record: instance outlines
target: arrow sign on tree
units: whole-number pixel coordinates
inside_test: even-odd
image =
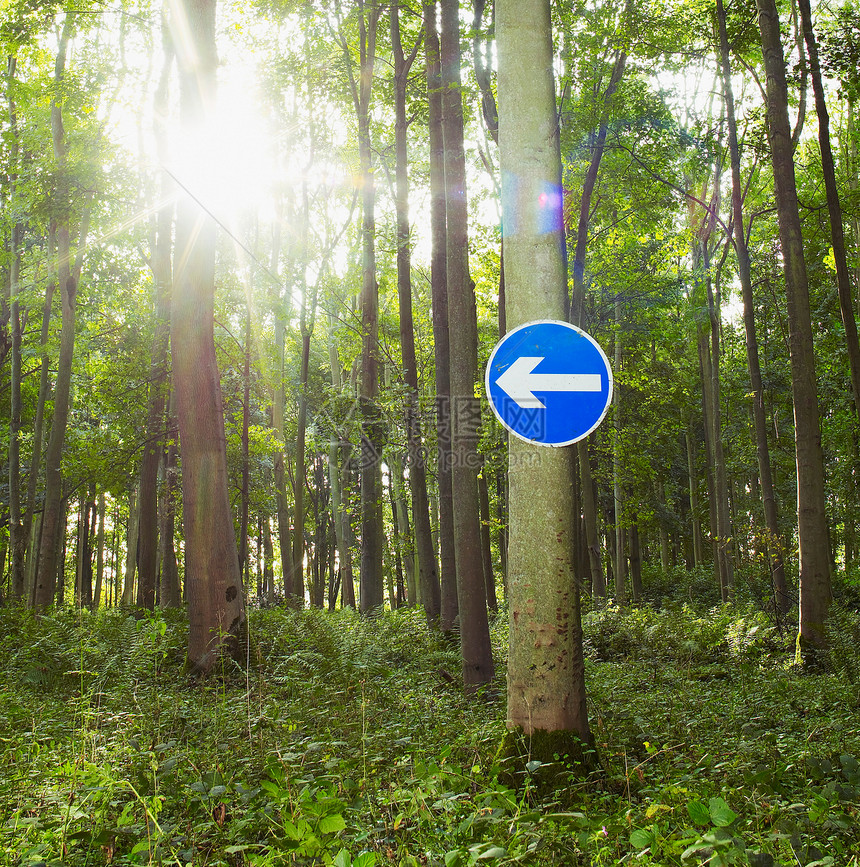
[[[537,357],[523,356],[513,362],[510,367],[497,378],[496,384],[522,408],[545,408],[545,405],[533,392],[601,392],[601,374],[561,373],[533,373],[534,369],[545,359],[541,356]]]
[[[486,369],[485,386],[492,410],[502,425],[513,434],[529,442],[551,446],[566,446],[584,438],[601,423],[611,400],[613,379],[608,360],[596,340],[578,328],[564,321],[543,320],[524,324],[508,332],[492,352]]]

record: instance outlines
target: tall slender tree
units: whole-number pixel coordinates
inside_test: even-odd
[[[745,226],[739,147],[725,10],[722,0],[717,0],[716,7],[719,33],[722,76],[728,131],[728,139],[732,178],[732,203],[734,243],[743,303],[743,316],[750,381],[753,399],[752,404],[757,458],[767,538],[767,547],[777,610],[784,615],[790,607],[783,560],[783,543],[780,536],[777,505],[774,489],[764,403],[764,393],[755,320],[755,311],[750,258]]]
[[[420,46],[420,40],[416,40],[409,56],[405,55],[402,44],[398,3],[393,3],[390,12],[390,26],[392,49],[394,53],[396,184],[395,200],[397,220],[397,269],[402,365],[407,388],[406,403],[406,420],[409,463],[409,485],[412,496],[414,535],[421,599],[428,621],[434,624],[438,623],[441,603],[437,560],[432,541],[426,471],[418,402],[419,390],[412,307],[410,232],[408,208],[408,174],[406,90],[410,71]]]
[[[245,610],[237,547],[227,486],[226,446],[221,388],[214,342],[215,245],[216,230],[214,221],[189,194],[180,198],[177,216],[171,326],[171,343],[182,465],[183,519],[185,538],[186,585],[189,620],[188,662],[192,672],[204,674],[210,670],[222,649],[237,654],[245,627]],[[190,152],[202,151],[210,145],[207,121],[213,109],[216,91],[215,0],[177,0],[172,20],[179,69],[181,133]]]
[[[797,484],[800,603],[799,607],[798,658],[808,662],[827,647],[826,621],[830,602],[830,551],[825,505],[824,472],[808,283],[797,197],[791,130],[788,115],[788,94],[779,18],[775,0],[756,0],[767,81],[767,118],[788,312],[789,346],[794,413]]]
[[[481,542],[477,444],[480,434],[480,406],[476,397],[477,369],[477,315],[474,285],[470,278],[468,259],[468,217],[464,145],[463,110],[460,70],[459,0],[441,0],[441,54],[447,231],[446,256],[452,424],[452,480],[455,560],[456,564],[463,678],[467,688],[491,681],[494,671],[490,640]]]
[[[454,526],[452,480],[450,364],[448,324],[446,208],[443,119],[443,89],[441,75],[441,52],[438,30],[438,2],[423,4],[424,21],[430,156],[429,174],[431,203],[431,300],[434,340],[437,427],[437,477],[439,510],[440,628],[447,633],[453,629],[458,613],[456,561],[454,551]]]

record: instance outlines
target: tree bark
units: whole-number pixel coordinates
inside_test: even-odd
[[[19,150],[16,105],[13,90],[17,58],[13,55],[8,58],[7,95],[9,119],[9,205],[13,214],[10,234],[9,271],[10,315],[12,330],[10,377],[10,421],[8,454],[9,470],[9,547],[11,555],[10,571],[11,597],[19,601],[24,598],[27,534],[22,515],[20,462],[20,435],[22,420],[21,380],[22,376],[22,325],[19,301],[21,254],[21,244],[24,228],[19,210],[17,191]]]
[[[437,451],[437,472],[439,519],[440,629],[446,633],[452,632],[458,614],[457,579],[454,545],[454,525],[452,484],[450,360],[448,324],[446,211],[442,88],[441,71],[441,57],[437,25],[438,2],[423,3],[429,120],[431,215],[431,301],[435,356]]]
[[[451,409],[453,414],[452,441],[452,481],[455,558],[457,577],[461,648],[464,684],[470,688],[489,682],[494,672],[489,632],[481,543],[477,445],[480,435],[480,405],[474,393],[477,380],[477,317],[474,284],[470,279],[468,261],[468,223],[460,62],[459,0],[441,0],[441,67],[443,90],[443,135],[444,139],[447,233],[446,257],[449,334]]]
[[[817,44],[813,24],[810,0],[798,0],[803,32],[807,50],[818,121],[818,132],[824,180],[831,232],[831,241],[837,276],[837,285],[841,314],[844,327],[855,412],[860,419],[860,344],[854,310],[853,293],[845,246],[842,211],[830,138],[830,122],[822,80]]]
[[[370,102],[375,63],[377,31],[383,7],[357,0],[357,11],[359,22],[359,68],[357,81],[354,71],[352,57],[345,37],[341,30],[341,43],[348,69],[350,86],[357,120],[362,204],[362,284],[360,305],[362,321],[361,383],[359,399],[362,419],[362,443],[360,493],[361,510],[360,611],[367,613],[383,607],[384,600],[383,563],[384,534],[383,528],[381,458],[384,441],[384,426],[377,400],[379,384],[378,357],[378,286],[376,278],[375,221],[375,187],[370,122]]]
[[[614,559],[614,581],[616,605],[623,606],[626,601],[626,581],[627,575],[625,545],[625,529],[623,523],[623,496],[621,443],[622,423],[622,411],[621,404],[622,390],[620,385],[616,385],[613,411],[613,479],[614,525],[615,554]],[[620,296],[615,298],[615,330],[614,367],[616,377],[620,374],[623,355],[622,348],[622,338],[623,304]]]
[[[104,572],[104,555],[105,521],[106,502],[104,492],[101,492],[98,497],[97,515],[98,525],[96,540],[96,575],[95,584],[92,595],[92,609],[95,610],[101,605],[101,600]]]
[[[142,458],[140,492],[139,563],[137,605],[148,610],[154,610],[156,593],[158,552],[158,469],[163,449],[165,406],[168,388],[168,360],[170,325],[170,300],[172,276],[172,244],[174,184],[167,172],[161,172],[161,206],[157,212],[151,255],[155,292],[156,315],[150,365],[147,437]],[[163,19],[162,34],[164,61],[154,101],[154,130],[159,160],[166,162],[168,155],[164,120],[168,113],[168,86],[174,55],[167,22]]]
[[[756,0],[767,79],[767,120],[774,174],[775,193],[788,308],[789,344],[795,424],[795,442],[797,475],[800,606],[797,648],[799,659],[807,663],[827,647],[826,623],[830,601],[830,550],[825,507],[824,474],[808,285],[798,207],[791,137],[788,116],[788,97],[778,15],[775,0]]]
[[[397,271],[402,365],[407,391],[405,408],[409,462],[409,484],[411,493],[415,544],[421,597],[428,623],[436,625],[439,620],[441,603],[439,577],[436,555],[432,544],[426,471],[418,402],[419,393],[412,310],[411,261],[409,239],[407,153],[407,132],[406,91],[408,76],[419,46],[417,41],[408,59],[404,55],[401,42],[398,3],[393,3],[390,12],[390,30],[395,63],[395,118],[397,249]]]
[[[789,609],[790,605],[784,569],[783,552],[784,546],[780,534],[776,499],[773,482],[764,403],[764,395],[755,322],[755,309],[749,252],[744,221],[740,157],[731,75],[730,56],[723,0],[717,0],[716,6],[720,38],[722,74],[727,118],[729,149],[732,177],[732,202],[734,241],[743,301],[743,315],[752,399],[752,409],[759,476],[767,538],[767,549],[777,611],[783,616]]]
[[[57,285],[52,278],[47,285],[44,306],[40,342],[42,354],[40,372],[39,390],[33,432],[33,447],[28,480],[27,503],[23,519],[23,531],[30,541],[27,553],[26,576],[26,590],[28,603],[33,606],[35,589],[35,574],[41,528],[41,519],[36,526],[33,522],[37,489],[42,459],[42,449],[44,437],[44,413],[49,383],[50,360],[47,349],[53,297]],[[52,258],[55,247],[53,227],[49,226],[48,239],[48,256]]]
[[[54,601],[57,566],[57,546],[62,496],[62,477],[61,462],[69,411],[75,331],[75,301],[78,282],[72,272],[69,217],[67,212],[57,222],[58,281],[62,297],[62,321],[60,349],[54,395],[53,419],[45,459],[45,495],[42,527],[34,597],[35,608],[42,609],[50,607]],[[67,164],[67,146],[60,98],[58,92],[51,101],[51,125],[54,156],[58,166],[57,198],[62,207],[68,207],[70,193],[65,175]],[[59,90],[64,79],[67,51],[73,28],[74,13],[68,12],[65,17],[55,64],[54,85]]]
[[[180,608],[182,603],[182,590],[179,578],[177,561],[174,544],[175,510],[176,497],[180,486],[180,474],[177,462],[178,452],[176,439],[177,423],[175,415],[175,398],[172,392],[168,404],[167,439],[164,460],[164,486],[160,516],[159,538],[161,573],[160,606],[164,608]]]
[[[172,304],[171,343],[182,461],[183,516],[189,625],[188,664],[194,674],[205,674],[212,668],[222,648],[237,656],[245,626],[244,598],[227,484],[226,448],[221,389],[214,342],[214,275],[216,231],[214,222],[190,196],[184,196],[179,203],[176,232],[176,263]],[[181,0],[177,13],[184,17],[183,38],[175,40],[180,72],[180,115],[183,133],[191,151],[209,146],[206,128],[207,115],[215,95],[215,0]]]
[[[580,584],[574,569],[573,463],[576,454],[573,448],[544,448],[509,437],[509,491],[508,594],[510,614],[510,646],[507,683],[508,697],[507,725],[531,736],[532,755],[568,751],[550,737],[542,751],[536,733],[573,733],[582,743],[591,741],[587,715],[580,615]],[[501,169],[504,224],[520,228],[505,239],[506,316],[509,329],[535,319],[564,319],[567,311],[567,288],[560,194],[554,207],[555,231],[541,231],[539,225],[547,219],[532,205],[548,187],[560,190],[561,171],[554,87],[550,8],[548,0],[496,0]]]

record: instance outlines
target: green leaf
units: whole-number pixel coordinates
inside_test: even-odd
[[[332,861],[332,867],[351,867],[352,863],[349,852],[345,849],[341,849]]]
[[[446,852],[444,857],[445,867],[459,867],[463,862],[463,850],[459,849],[453,849]]]
[[[377,855],[373,852],[362,852],[353,859],[352,867],[375,867],[377,860]]]
[[[642,829],[635,829],[630,835],[630,843],[636,848],[641,850],[650,847],[653,842],[653,835],[650,830]]]
[[[692,801],[687,804],[687,811],[691,819],[695,824],[704,826],[709,824],[711,816],[708,810],[699,800]]]
[[[709,811],[711,819],[716,827],[726,827],[732,824],[738,817],[721,797],[714,797],[709,800]]]
[[[145,851],[149,852],[150,844],[148,840],[145,839],[138,842],[131,850],[130,855],[132,856],[141,852]]]
[[[319,823],[319,831],[322,833],[336,833],[346,828],[346,822],[341,814],[333,814],[322,818]]]
[[[507,854],[506,849],[499,846],[490,846],[482,851],[477,857],[476,861],[489,860],[503,857]]]

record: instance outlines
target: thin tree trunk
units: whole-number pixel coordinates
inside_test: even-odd
[[[406,576],[407,595],[404,602],[411,607],[423,602],[416,578],[416,552],[414,525],[410,526],[409,513],[403,480],[403,466],[399,456],[392,456],[388,459],[390,496],[394,520],[395,540],[401,563]],[[420,561],[418,567],[420,575]]]
[[[251,317],[250,305],[246,303],[246,310],[244,340],[243,379],[242,451],[242,467],[239,538],[238,543],[240,571],[243,578],[243,586],[250,587],[249,564],[249,523],[250,501],[250,448],[249,444],[250,424],[250,387],[251,373],[250,369]]]
[[[764,395],[755,322],[755,304],[752,285],[751,266],[744,222],[740,158],[732,83],[728,40],[723,2],[717,0],[717,13],[720,36],[723,85],[727,113],[729,148],[732,176],[732,202],[735,249],[743,302],[743,315],[751,390],[756,449],[767,538],[767,549],[777,611],[784,616],[790,606],[783,561],[783,542],[780,535],[777,506],[773,482],[764,403]]]
[[[629,532],[630,569],[632,600],[635,604],[641,602],[642,590],[642,565],[640,539],[638,524],[638,518],[634,517],[633,522],[630,527]]]
[[[57,547],[62,495],[62,479],[61,462],[69,410],[75,331],[75,302],[77,282],[71,268],[70,228],[67,214],[57,223],[58,280],[62,297],[62,323],[59,356],[54,394],[54,407],[52,424],[45,459],[46,476],[43,521],[35,584],[34,603],[36,608],[44,609],[53,604],[57,569]],[[58,166],[57,200],[63,208],[68,205],[70,193],[65,175],[67,163],[67,146],[60,98],[58,92],[51,100],[51,125],[54,157]],[[74,12],[66,13],[57,53],[53,86],[59,91],[64,80],[67,51],[73,28]]]
[[[437,24],[438,2],[423,3],[426,55],[426,72],[429,114],[430,176],[431,204],[431,301],[435,356],[437,444],[437,474],[439,518],[440,629],[446,633],[452,631],[458,614],[457,577],[454,549],[454,527],[452,481],[450,359],[448,326],[446,209],[443,120],[443,89],[441,75],[441,58]]]
[[[293,593],[293,573],[292,542],[287,501],[284,444],[284,419],[285,397],[284,377],[285,341],[285,327],[283,319],[283,311],[277,310],[275,317],[275,348],[277,363],[272,403],[272,425],[278,444],[274,454],[274,480],[276,500],[279,544],[285,598],[290,598]],[[273,263],[278,261],[273,253]]]
[[[774,172],[774,183],[788,307],[789,343],[794,411],[797,476],[800,604],[798,658],[807,662],[827,647],[826,623],[830,601],[830,554],[825,502],[824,477],[812,327],[807,277],[798,207],[791,136],[788,118],[788,98],[779,21],[775,0],[756,0],[767,79],[767,120]]]
[[[621,441],[622,428],[621,387],[616,385],[614,400],[613,456],[613,487],[615,539],[614,573],[616,605],[624,605],[626,598],[626,576],[625,529],[623,523],[623,487],[621,475],[622,470]],[[620,374],[623,355],[622,350],[622,339],[623,305],[622,300],[619,295],[615,300],[615,334],[614,367],[616,377]]]
[[[439,621],[441,601],[438,568],[431,534],[426,472],[418,403],[418,380],[412,311],[411,262],[409,241],[407,151],[407,133],[406,90],[409,74],[421,41],[417,41],[409,57],[405,59],[401,43],[398,4],[393,3],[390,12],[390,29],[395,61],[396,212],[397,216],[397,265],[402,365],[407,389],[406,402],[406,422],[409,459],[409,484],[412,497],[413,522],[421,600],[429,623],[435,625]]]
[[[699,490],[696,455],[693,426],[690,420],[685,435],[691,516],[692,543],[693,553],[693,566],[698,567],[704,562],[700,514]]]
[[[346,62],[357,121],[362,205],[362,282],[361,297],[362,339],[360,404],[362,419],[362,453],[360,487],[361,517],[360,610],[367,613],[384,605],[383,561],[384,535],[383,531],[381,457],[384,436],[383,423],[377,400],[379,384],[378,357],[378,286],[376,278],[375,219],[375,184],[373,170],[373,155],[370,128],[370,104],[375,62],[378,24],[383,8],[357,0],[357,11],[359,22],[359,72],[357,80],[349,47],[341,27],[341,44]]]
[[[182,603],[182,590],[179,579],[178,566],[174,545],[175,513],[175,505],[180,486],[177,443],[176,439],[177,423],[175,415],[175,397],[172,391],[168,404],[167,439],[164,460],[164,486],[160,516],[159,538],[161,569],[160,607],[165,608],[180,608]]]
[[[101,605],[101,600],[104,572],[104,549],[105,527],[105,518],[106,504],[104,491],[98,495],[98,505],[97,512],[98,526],[96,542],[96,575],[95,584],[92,595],[92,609],[95,610]]]
[[[138,549],[139,515],[139,500],[136,487],[129,492],[127,543],[125,575],[125,581],[122,596],[122,605],[127,606],[133,605],[134,597],[135,575],[137,567]]]
[[[489,632],[481,543],[477,448],[480,432],[480,405],[475,396],[475,384],[478,380],[477,357],[477,317],[474,284],[470,279],[468,261],[468,223],[460,63],[459,0],[441,0],[441,65],[443,89],[443,112],[447,229],[447,279],[451,399],[455,422],[452,432],[452,481],[455,555],[460,623],[460,633],[464,683],[468,689],[489,682],[494,672]]]
[[[9,548],[11,553],[10,574],[12,598],[22,601],[25,591],[27,534],[22,515],[20,464],[20,434],[22,423],[21,379],[22,375],[22,325],[19,301],[19,288],[21,260],[21,243],[24,230],[17,195],[19,150],[16,105],[13,90],[15,76],[16,58],[12,55],[8,57],[7,94],[9,121],[9,184],[8,203],[14,216],[10,232],[9,268],[10,315],[12,330],[10,385],[11,400],[8,456],[9,468]]]
[[[38,481],[40,473],[44,435],[44,414],[49,382],[50,359],[47,350],[52,303],[56,285],[51,279],[47,285],[43,314],[40,342],[42,354],[40,372],[39,390],[33,432],[33,447],[28,480],[27,503],[23,519],[23,526],[26,536],[30,538],[27,554],[26,575],[26,590],[29,605],[33,605],[35,589],[35,574],[41,527],[41,519],[35,526],[33,521]],[[54,238],[55,232],[50,224],[48,235],[48,258],[52,257],[55,247]]]
[[[860,344],[854,310],[853,293],[845,246],[842,214],[830,137],[830,123],[822,79],[816,39],[813,24],[810,0],[798,0],[803,32],[807,50],[818,121],[818,131],[823,173],[831,231],[831,241],[837,277],[837,285],[849,363],[849,367],[855,411],[860,419]]]
[[[491,547],[490,518],[489,490],[486,477],[488,470],[487,464],[481,455],[481,469],[478,479],[480,507],[481,533],[481,544],[483,568],[488,609],[493,612],[498,612],[498,605]]]
[[[167,171],[161,173],[161,206],[156,214],[151,256],[155,293],[156,319],[150,361],[150,387],[146,441],[142,458],[140,492],[139,567],[137,605],[148,610],[155,608],[158,554],[158,469],[163,450],[165,405],[168,391],[168,360],[170,325],[170,299],[172,279],[172,238],[175,186]],[[162,41],[164,60],[154,100],[154,131],[159,159],[165,164],[168,159],[167,133],[164,124],[168,113],[169,81],[174,59],[174,52],[166,18],[162,19]]]

